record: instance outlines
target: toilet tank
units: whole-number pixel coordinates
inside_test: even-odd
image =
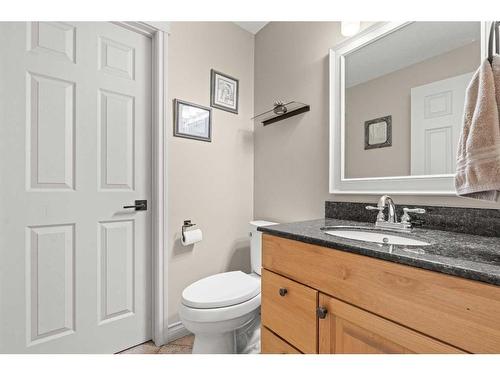
[[[260,220],[250,221],[250,230],[249,234],[251,239],[250,250],[251,264],[252,272],[256,273],[261,276],[261,265],[262,237],[262,232],[257,231],[257,228],[261,226],[266,226],[278,224],[278,223]]]

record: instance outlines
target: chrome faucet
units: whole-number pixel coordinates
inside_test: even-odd
[[[397,222],[397,218],[395,206],[394,202],[391,197],[387,195],[383,195],[379,200],[377,206],[367,206],[366,209],[369,210],[377,210],[380,212],[377,216],[377,223],[382,222],[394,223]],[[386,222],[385,219],[384,210],[387,205],[388,209],[388,218]]]
[[[392,198],[387,195],[383,195],[379,200],[377,206],[367,206],[366,209],[369,210],[378,210],[378,213],[375,225],[377,227],[399,231],[407,232],[411,231],[411,227],[412,227],[408,213],[415,213],[422,214],[426,212],[425,209],[420,208],[410,209],[405,207],[403,210],[405,212],[400,223],[397,219],[396,207]],[[388,217],[386,221],[385,219],[384,210],[387,205],[388,209]]]
[[[390,196],[386,195],[383,195],[379,200],[377,207],[380,209],[380,208],[384,209],[386,205],[388,208],[388,218],[387,222],[392,223],[398,222],[397,221],[397,217],[395,205],[393,200]]]

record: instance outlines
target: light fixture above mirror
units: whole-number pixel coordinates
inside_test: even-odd
[[[359,21],[342,21],[341,24],[341,34],[344,36],[348,36],[346,37],[352,36],[359,32],[361,24],[361,22]]]

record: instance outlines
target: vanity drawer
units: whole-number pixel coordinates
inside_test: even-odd
[[[262,327],[261,332],[261,354],[301,354],[301,352],[296,349],[271,331],[265,327]]]
[[[446,343],[473,353],[500,353],[500,287],[457,277],[360,255],[265,234],[263,238],[263,249],[262,262],[264,268],[283,275],[341,300]]]
[[[261,305],[262,325],[270,329],[285,340],[304,353],[317,353],[317,323],[316,312],[318,293],[317,291],[286,278],[264,269],[262,271],[262,284]]]

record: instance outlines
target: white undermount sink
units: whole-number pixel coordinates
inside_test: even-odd
[[[330,235],[350,239],[368,242],[384,244],[395,245],[420,246],[426,246],[431,244],[426,242],[411,238],[374,231],[362,228],[358,229],[338,228],[325,228],[324,233]]]

